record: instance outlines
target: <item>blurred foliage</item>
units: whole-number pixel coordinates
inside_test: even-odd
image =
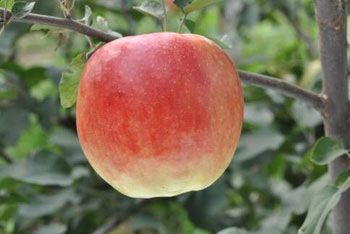
[[[87,162],[79,146],[75,126],[75,108],[63,109],[60,105],[58,93],[61,74],[67,71],[74,57],[91,49],[85,36],[59,29],[40,27],[13,23],[8,26],[0,38],[0,155],[0,207],[0,233],[8,234],[13,233],[59,234],[64,233],[90,233],[123,214],[129,216],[109,233],[115,234],[140,233],[208,234],[224,230],[220,234],[250,233],[271,234],[294,234],[304,222],[311,198],[325,183],[326,167],[312,165],[309,150],[313,144],[323,133],[320,115],[310,107],[285,97],[273,91],[244,86],[245,106],[245,122],[239,146],[233,161],[223,176],[213,185],[205,190],[165,199],[152,199],[144,206],[138,207],[134,200],[119,194],[95,174]],[[190,14],[182,31],[199,34],[221,41],[227,45],[226,50],[240,69],[275,76],[315,91],[320,91],[320,64],[312,48],[316,46],[317,27],[314,21],[313,0],[226,0]],[[161,22],[149,15],[144,15],[132,7],[141,4],[142,0],[77,0],[73,12],[74,19],[84,18],[87,4],[92,10],[92,24],[95,28],[104,18],[110,29],[125,36],[129,35],[161,31]],[[58,1],[37,0],[33,12],[61,16]],[[182,16],[181,10],[172,7],[167,16],[168,30],[176,31]],[[132,214],[126,212],[134,207]],[[323,233],[330,233],[327,227]]]

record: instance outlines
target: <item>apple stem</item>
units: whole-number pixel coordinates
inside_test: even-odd
[[[178,29],[177,32],[180,33],[184,24],[185,24],[185,19],[186,21],[187,14],[184,14],[184,15],[181,21]]]
[[[162,0],[162,4],[164,15],[163,21],[162,24],[162,31],[165,32],[167,31],[167,17],[166,17],[167,15],[165,3],[165,0]]]

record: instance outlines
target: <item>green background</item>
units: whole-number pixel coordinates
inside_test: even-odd
[[[314,193],[326,183],[325,174],[327,170],[325,166],[317,166],[311,163],[309,151],[316,139],[323,135],[321,116],[309,106],[285,97],[277,92],[244,85],[245,111],[243,132],[233,161],[223,176],[212,186],[202,191],[184,194],[176,197],[152,199],[146,202],[126,197],[117,192],[96,175],[85,159],[78,142],[75,126],[75,107],[63,109],[60,104],[58,88],[62,72],[66,71],[75,56],[90,50],[88,42],[84,36],[63,30],[40,27],[33,28],[29,25],[12,23],[0,37],[0,154],[9,156],[13,162],[9,163],[0,158],[0,233],[34,233],[39,234],[90,233],[114,219],[125,218],[123,222],[110,232],[114,234],[141,233],[201,234],[212,233],[232,227],[221,234],[246,233],[243,229],[252,233],[269,234],[295,234],[302,224]],[[239,69],[274,76],[317,92],[321,90],[321,79],[320,62],[317,57],[317,28],[312,0],[226,0],[190,14],[184,30],[220,41]],[[131,9],[142,1],[94,0],[77,0],[73,13],[75,19],[84,18],[84,5],[89,5],[93,11],[93,26],[97,28],[96,17],[101,16],[107,20],[111,29],[125,36],[160,31],[160,24],[153,18]],[[57,1],[37,0],[34,13],[62,16]],[[175,32],[182,16],[179,10],[168,14],[168,30]],[[324,233],[329,233],[327,224]]]

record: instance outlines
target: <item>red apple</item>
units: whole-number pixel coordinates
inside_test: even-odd
[[[81,78],[77,102],[77,124],[79,139],[87,159],[99,175],[118,191],[131,197],[145,198],[175,195],[205,188],[214,182],[224,171],[231,161],[239,139],[243,120],[243,104],[242,91],[237,71],[228,56],[213,42],[199,35],[164,32],[123,38],[111,42],[102,47],[89,59]]]

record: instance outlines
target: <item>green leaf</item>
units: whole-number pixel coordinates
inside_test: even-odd
[[[85,5],[85,9],[84,18],[81,20],[83,20],[85,25],[90,25],[92,24],[92,20],[91,15],[92,17],[92,12],[91,8],[87,5]]]
[[[236,154],[234,158],[234,162],[238,163],[253,159],[266,151],[271,150],[277,150],[284,141],[285,137],[278,131],[274,128],[268,127],[270,128],[263,128],[251,133],[243,134],[241,137]]]
[[[274,116],[272,112],[268,106],[262,102],[258,102],[254,103],[246,103],[244,107],[244,121],[248,123],[257,125],[262,126],[266,126],[272,123],[274,119]],[[255,114],[259,112],[259,115]]]
[[[1,223],[5,223],[3,222],[13,220],[13,218],[15,214],[17,211],[17,206],[15,205],[8,205],[6,206],[0,206],[0,217]],[[1,229],[2,226],[0,226],[0,231],[4,229]]]
[[[340,200],[341,194],[336,187],[328,185],[320,191],[316,193],[314,198],[311,203],[309,209],[307,216],[301,228],[300,229],[299,233],[308,234],[319,234],[326,219],[331,210],[333,209]]]
[[[350,172],[349,171],[345,171],[341,173],[340,173],[337,178],[335,183],[337,187],[342,187],[347,180],[350,176]]]
[[[148,15],[157,19],[160,20],[164,19],[164,11],[162,6],[163,5],[158,2],[154,1],[150,1],[146,0],[148,1],[143,1],[141,5],[133,7],[133,9],[142,13]]]
[[[36,234],[48,234],[46,233],[55,234],[62,234],[66,232],[67,228],[67,226],[61,223],[54,223],[40,227],[40,229],[33,233]]]
[[[317,192],[314,196],[313,200],[311,202],[308,212],[307,216],[302,226],[299,231],[299,233],[304,234],[320,234],[324,223],[327,217],[330,212],[338,203],[340,199],[342,193],[346,191],[350,188],[350,176],[345,181],[344,180],[344,175],[342,174],[337,178],[338,187],[327,185],[322,190]],[[342,184],[338,185],[343,181],[344,181]]]
[[[31,198],[30,202],[27,204],[23,204],[19,206],[18,214],[22,217],[28,219],[36,219],[40,217],[52,214],[55,214],[61,209],[68,204],[76,204],[81,202],[81,197],[75,190],[71,188],[67,188],[53,193],[42,195],[44,194],[39,194]],[[51,233],[50,231],[46,233]]]
[[[262,219],[260,226],[261,228],[258,233],[260,234],[283,233],[288,227],[291,219],[296,215],[300,215],[305,213],[310,203],[309,199],[312,193],[307,189],[305,185],[302,185],[297,188],[293,189],[286,181],[282,181],[278,182],[273,180],[273,186],[271,186],[272,191],[275,196],[282,200],[281,201],[280,207],[275,210],[265,218]],[[319,183],[319,181],[317,181],[313,183]],[[314,184],[311,186],[313,187],[316,185]]]
[[[9,194],[0,194],[0,205],[5,204],[11,204],[22,203],[27,202],[28,198],[27,197],[22,195],[23,194],[16,193],[13,193]]]
[[[96,20],[98,28],[99,28],[104,31],[107,32],[110,30],[109,27],[108,21],[103,17],[101,16],[97,16]]]
[[[122,36],[122,34],[118,32],[110,30],[107,32],[112,35],[116,38],[121,38]]]
[[[292,106],[292,113],[295,120],[302,126],[310,128],[314,128],[322,122],[322,118],[319,112],[317,111],[308,104],[300,101],[295,101]]]
[[[7,9],[11,9],[14,4],[15,0],[9,0],[7,4]],[[2,8],[6,7],[6,2],[7,1],[4,0],[0,1],[0,7],[4,7]]]
[[[174,0],[174,4],[184,11],[185,8],[191,4],[194,0]]]
[[[98,28],[102,30],[103,31],[107,32],[114,35],[116,37],[122,37],[122,35],[118,32],[117,32],[110,30],[108,22],[105,18],[101,16],[97,16],[96,20]]]
[[[342,143],[337,140],[327,137],[322,137],[316,142],[311,151],[311,161],[316,164],[319,165],[325,165],[329,163],[335,159],[343,155],[348,153],[348,149],[347,151],[342,144]]]
[[[185,20],[185,25],[188,29],[190,32],[194,32],[196,24],[194,21],[190,20],[185,19],[187,20]]]
[[[182,9],[185,14],[188,14],[194,11],[203,9],[204,8],[212,4],[218,3],[222,1],[223,0],[175,0],[174,3],[181,9]]]
[[[224,50],[232,48],[232,46],[224,41],[225,40],[219,39],[218,39],[211,37],[209,37],[207,38],[211,40],[221,48]]]
[[[35,2],[28,2],[28,3],[24,1],[16,1],[13,6],[11,11],[12,13],[12,17],[19,19],[24,17],[28,15],[33,9],[35,5]]]
[[[60,99],[62,107],[64,108],[68,108],[72,106],[76,103],[77,93],[80,78],[83,71],[84,66],[85,62],[85,54],[82,53],[75,57],[69,67],[70,71],[71,72],[63,72],[61,80],[59,86]]]
[[[9,81],[7,73],[4,70],[0,69],[0,102],[3,101],[13,100],[17,98],[20,94],[20,90],[19,90],[17,85],[10,82],[7,81]]]
[[[22,131],[28,127],[29,123],[29,112],[21,107],[16,105],[13,105],[7,108],[1,108],[0,115],[0,138],[2,143],[7,144],[15,144],[20,137],[22,133]]]
[[[7,150],[12,157],[18,158],[27,156],[30,152],[33,152],[37,150],[42,149],[46,146],[47,136],[48,135],[42,127],[38,120],[38,119],[33,116],[30,116],[30,126],[26,130],[22,131],[21,135],[15,146],[10,146]]]
[[[156,233],[162,234],[166,234],[167,232],[165,227],[164,226],[157,218],[152,215],[142,213],[138,213],[134,215],[129,224],[130,226],[133,230],[146,229],[151,229],[156,230]]]
[[[189,198],[185,201],[184,205],[192,222],[197,226],[201,228],[209,229],[210,227],[215,226],[215,217],[217,217],[225,207],[227,207],[229,203],[228,198],[226,194],[227,188],[225,182],[225,178],[221,177],[218,181],[216,181],[213,185],[199,193],[195,193],[191,194]]]
[[[51,137],[49,141],[49,142],[55,145],[60,147],[61,150],[63,150],[64,154],[69,155],[68,161],[73,164],[78,163],[84,163],[86,162],[86,158],[83,153],[78,140],[77,135],[65,128],[56,128]]]
[[[35,157],[24,160],[17,161],[17,162],[10,165],[0,167],[0,180],[7,179],[12,179],[27,183],[41,185],[48,185],[67,186],[72,183],[72,179],[70,175],[70,169],[66,162],[60,157],[51,153],[42,151],[44,152],[37,153]]]

